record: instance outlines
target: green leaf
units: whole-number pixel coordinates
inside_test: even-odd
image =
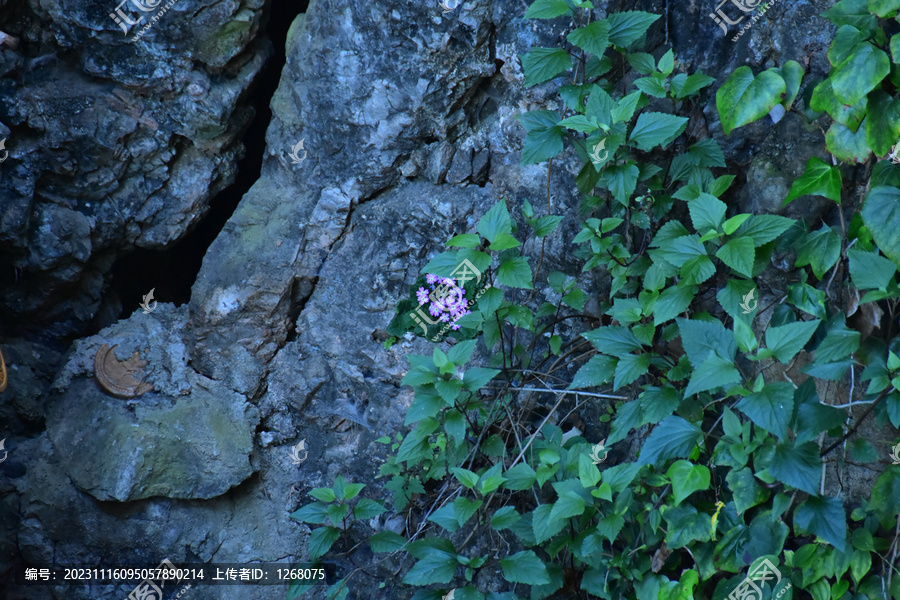
[[[769,490],[760,485],[756,480],[750,468],[746,467],[737,470],[730,471],[726,477],[726,481],[733,492],[733,497],[738,515],[743,513],[750,508],[760,504],[768,499],[770,495]]]
[[[379,502],[366,498],[361,498],[354,509],[353,513],[355,519],[360,520],[367,521],[387,511]]]
[[[573,10],[565,0],[535,0],[529,7],[524,16],[525,19],[549,19],[558,17],[564,15],[569,15],[573,14]]]
[[[897,12],[900,7],[900,0],[868,0],[868,8],[869,12],[873,13],[882,18],[893,18],[897,16]]]
[[[831,321],[828,332],[825,338],[816,349],[815,363],[829,363],[839,361],[848,357],[859,349],[860,341],[860,332],[847,328],[843,316],[839,315]]]
[[[628,206],[628,200],[634,192],[638,181],[639,171],[636,165],[608,165],[601,176],[599,183],[607,188],[620,203],[624,206]]]
[[[695,465],[686,460],[678,460],[672,464],[667,472],[667,475],[671,481],[673,494],[676,506],[681,504],[683,500],[690,496],[693,492],[708,489],[710,484],[710,472],[708,468],[702,465]]]
[[[680,74],[673,77],[670,83],[670,88],[679,100],[696,94],[702,89],[715,82],[715,78],[706,75],[698,72],[687,76]]]
[[[733,359],[737,349],[733,337],[719,321],[712,322],[683,319],[678,319],[677,322],[682,339],[682,345],[691,363],[695,368],[700,366],[709,356],[716,354],[729,359]]]
[[[788,195],[782,204],[784,205],[799,197],[807,195],[820,195],[830,199],[840,204],[841,198],[842,179],[840,170],[835,166],[829,165],[817,157],[812,157],[808,161],[803,175],[794,181]]]
[[[549,81],[563,72],[572,69],[572,61],[569,53],[560,48],[547,48],[537,47],[521,57],[522,64],[525,75],[525,87],[529,87]]]
[[[558,114],[553,111],[541,110],[539,111],[531,111],[517,117],[526,129],[528,133],[523,144],[522,155],[522,164],[524,165],[540,163],[554,157],[563,150],[563,128],[556,125],[559,120]]]
[[[533,551],[527,550],[510,556],[501,560],[500,565],[505,579],[510,582],[531,585],[539,585],[549,583],[550,579],[545,565],[537,556]]]
[[[327,552],[338,538],[341,531],[334,527],[327,526],[313,530],[308,539],[308,550],[310,561],[316,561]]]
[[[881,252],[897,265],[900,265],[900,189],[892,186],[877,186],[870,189],[863,204],[861,211],[862,220],[871,233]]]
[[[797,61],[789,60],[782,66],[781,71],[782,77],[785,81],[786,85],[786,94],[782,104],[786,111],[790,109],[794,102],[800,90],[801,83],[804,73],[804,69]]]
[[[441,538],[436,538],[447,543],[431,542],[432,538],[410,544],[409,549],[419,559],[403,579],[403,583],[411,585],[426,585],[436,583],[449,583],[456,572],[458,564],[456,553],[453,549],[452,543]],[[421,544],[421,542],[428,542],[428,544]]]
[[[635,86],[643,93],[656,98],[665,98],[667,94],[664,77],[659,76],[651,76],[639,79],[635,81]]]
[[[469,248],[474,248],[478,246],[481,241],[479,236],[474,234],[461,234],[455,236],[446,242],[446,246]]]
[[[809,314],[819,318],[825,318],[825,296],[824,292],[816,289],[805,283],[790,285],[788,291],[788,302],[799,309]]]
[[[401,548],[407,543],[407,539],[400,535],[390,530],[384,530],[375,534],[369,538],[369,543],[373,553],[393,552]]]
[[[365,484],[355,483],[348,483],[345,488],[345,499],[350,500],[354,499],[366,486]]]
[[[497,272],[497,279],[499,283],[510,287],[526,289],[532,289],[531,282],[533,275],[527,258],[522,256],[507,256],[501,259]]]
[[[792,385],[787,382],[773,382],[768,384],[760,391],[744,397],[735,407],[745,414],[758,426],[776,435],[782,440],[786,438],[788,427],[794,411],[794,393]]]
[[[503,475],[506,480],[503,484],[503,488],[511,490],[525,490],[531,488],[536,479],[536,473],[527,463],[520,463],[505,471]]]
[[[648,352],[640,355],[629,354],[622,356],[617,363],[615,371],[614,390],[618,389],[633,382],[641,376],[648,373],[651,360],[651,356]]]
[[[332,502],[336,500],[334,491],[330,488],[316,488],[308,492],[311,496],[323,502]]]
[[[752,237],[754,241],[755,246],[759,247],[778,238],[783,233],[793,226],[795,221],[792,219],[775,215],[751,215],[744,224],[739,227],[736,235],[743,237]]]
[[[819,325],[821,321],[817,319],[810,321],[800,321],[776,327],[770,326],[766,332],[766,346],[782,364],[787,365],[794,356],[807,344]]]
[[[806,234],[805,239],[797,249],[796,267],[811,266],[814,274],[820,281],[823,277],[825,272],[835,264],[840,256],[841,247],[840,234],[824,224],[820,230]]]
[[[596,529],[599,534],[611,542],[615,541],[616,538],[624,525],[624,518],[616,514],[612,514],[604,517],[598,521]]]
[[[658,145],[665,146],[681,134],[687,126],[688,118],[665,113],[653,112],[645,112],[639,116],[629,138],[640,150],[647,151]]]
[[[711,354],[691,375],[691,379],[685,391],[685,398],[701,392],[714,390],[721,387],[725,387],[740,381],[740,375],[732,362],[716,354]]]
[[[735,271],[748,277],[753,277],[753,266],[755,259],[755,245],[752,237],[737,237],[730,240],[725,244],[716,252],[716,256],[724,263]]]
[[[851,131],[856,132],[867,112],[868,101],[866,97],[861,98],[855,105],[847,106],[841,103],[834,94],[830,79],[825,79],[815,87],[809,102],[811,109],[816,112],[826,111],[836,121],[848,127]]]
[[[688,206],[693,225],[696,231],[701,234],[711,229],[717,231],[721,228],[724,221],[727,208],[726,204],[708,193],[701,193],[698,198],[689,202]]]
[[[868,42],[860,42],[853,50],[843,63],[832,70],[829,76],[835,95],[839,101],[848,106],[852,106],[877,86],[890,73],[890,62],[887,54]]]
[[[618,357],[620,357],[635,351],[641,350],[644,347],[634,334],[629,328],[620,326],[608,326],[599,328],[583,333],[582,336],[593,344],[596,349],[603,353]]]
[[[895,144],[900,136],[900,102],[881,90],[875,90],[869,95],[870,107],[867,113],[866,122],[866,143],[874,152],[878,156],[883,156],[888,153]]]
[[[818,495],[821,468],[818,447],[814,442],[807,442],[797,445],[791,442],[785,442],[776,445],[771,462],[766,470],[774,478],[784,483],[814,496]]]
[[[867,0],[842,0],[821,15],[832,21],[835,25],[839,26],[847,24],[851,25],[861,30],[874,30],[877,26],[877,21],[874,15],[870,14],[868,9]]]
[[[716,103],[723,129],[726,135],[736,128],[750,123],[767,115],[775,105],[780,104],[786,91],[786,85],[778,69],[769,69],[755,77],[749,66],[741,66],[732,73],[716,94]]]
[[[846,551],[847,533],[847,516],[841,498],[833,497],[820,498],[812,496],[799,506],[794,513],[794,523],[802,529],[815,535],[831,544],[841,552]]]
[[[521,517],[513,506],[507,506],[497,510],[491,517],[491,526],[493,529],[498,531],[510,528],[518,522]]]
[[[591,488],[597,485],[601,478],[601,474],[598,468],[587,454],[581,453],[578,457],[578,470],[579,480],[584,488]]]
[[[653,309],[654,321],[654,325],[658,326],[686,311],[696,296],[696,286],[685,284],[681,281],[678,285],[669,287],[662,292],[656,302]]]
[[[538,218],[534,227],[535,231],[535,235],[539,238],[545,237],[554,231],[562,220],[563,216],[552,215],[549,215]]]
[[[512,222],[508,210],[504,201],[500,200],[480,219],[476,230],[491,243],[501,234],[510,234],[512,231]]]
[[[317,502],[303,506],[289,516],[298,521],[313,524],[320,524],[324,522],[327,517],[327,505]],[[331,489],[329,488],[319,488],[322,489]]]
[[[463,527],[468,521],[477,511],[483,503],[481,500],[473,500],[462,497],[457,497],[452,506],[453,514],[460,528]]]
[[[457,366],[465,365],[471,357],[475,349],[476,344],[476,340],[468,340],[466,341],[460,342],[451,348],[447,356],[448,360]]]
[[[562,494],[553,505],[550,515],[550,520],[563,519],[581,515],[584,511],[586,504],[584,499],[573,491],[569,491]]]
[[[584,27],[580,27],[575,29],[568,34],[567,39],[570,43],[583,49],[588,52],[597,56],[602,56],[610,43],[610,23],[606,20],[595,21]]]
[[[871,151],[866,142],[866,128],[862,127],[855,133],[845,126],[838,123],[832,123],[826,135],[826,149],[840,160],[854,164],[864,162],[869,158]],[[865,118],[861,125],[867,124]]]
[[[554,505],[548,504],[541,504],[532,512],[532,525],[535,541],[539,544],[551,538],[560,532],[567,524],[566,519],[555,519],[549,518]],[[552,477],[558,467],[554,466],[547,477]],[[546,469],[543,465],[539,470]]]
[[[617,104],[611,111],[611,119],[614,123],[630,121],[638,105],[641,100],[642,96],[640,91],[635,91],[618,100]]]
[[[569,388],[570,389],[581,389],[599,386],[612,380],[615,374],[616,362],[615,358],[601,354],[592,357],[592,358],[578,370]]]
[[[636,41],[644,35],[652,24],[661,17],[658,15],[640,11],[625,11],[611,14],[606,20],[610,23],[609,37],[609,41],[617,46],[624,48]]]
[[[674,69],[674,51],[670,48],[660,59],[658,64],[658,68],[660,72],[667,76],[671,74]]]
[[[655,428],[642,447],[638,465],[653,464],[672,458],[685,458],[689,456],[697,443],[698,439],[702,434],[700,428],[680,417],[672,415],[666,418]]]
[[[878,254],[851,249],[848,253],[850,272],[855,286],[859,289],[875,289],[886,291],[889,285],[893,280],[898,267],[894,263]]]
[[[476,367],[465,370],[463,377],[463,382],[465,389],[472,391],[477,391],[489,383],[496,375],[501,371],[497,369],[489,369],[480,367]]]
[[[477,483],[479,479],[478,475],[469,470],[463,468],[453,467],[451,471],[459,482],[463,484],[468,489],[473,489]]]
[[[708,514],[699,512],[694,506],[686,505],[687,506],[665,507],[663,516],[668,525],[668,533],[666,537],[666,543],[669,548],[674,550],[688,545],[692,542],[710,540],[711,519]]]
[[[643,52],[635,52],[633,53],[627,53],[626,58],[630,66],[638,72],[644,75],[649,75],[656,72],[656,62],[651,54]]]

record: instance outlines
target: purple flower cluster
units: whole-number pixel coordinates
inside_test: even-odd
[[[459,287],[453,279],[440,277],[429,273],[425,278],[430,287],[430,291],[421,286],[416,293],[417,300],[420,306],[424,305],[430,302],[429,311],[432,316],[445,323],[452,321],[452,330],[459,330],[460,326],[454,323],[463,316],[472,313],[468,310],[469,302],[465,297],[466,293],[465,289]]]

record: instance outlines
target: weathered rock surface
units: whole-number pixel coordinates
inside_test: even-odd
[[[5,263],[0,279],[0,313],[11,330],[57,336],[79,334],[100,309],[106,277],[116,256],[132,248],[162,248],[178,240],[205,216],[210,198],[234,181],[236,160],[243,152],[239,138],[253,113],[243,98],[271,49],[256,36],[264,0],[226,1],[180,0],[159,18],[141,39],[133,43],[109,16],[117,4],[75,0],[68,2],[30,2],[16,8],[16,19],[1,28],[22,38],[18,50],[0,45],[0,99],[2,128],[10,158],[0,165],[0,263]]]

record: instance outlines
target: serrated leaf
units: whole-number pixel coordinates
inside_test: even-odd
[[[611,14],[606,20],[610,23],[609,39],[611,43],[623,48],[628,47],[631,43],[636,41],[644,35],[652,24],[661,17],[658,15],[640,11],[624,11]]]
[[[643,348],[642,344],[630,329],[620,326],[608,326],[599,328],[583,333],[582,336],[593,344],[596,349],[603,353],[618,357],[626,355]]]
[[[665,113],[653,112],[647,112],[640,115],[628,139],[641,150],[647,151],[659,145],[665,146],[681,134],[687,126],[688,118]]]
[[[773,382],[766,385],[761,391],[746,396],[735,406],[745,414],[758,426],[776,435],[782,440],[786,438],[788,427],[794,411],[794,391],[792,385],[787,382]]]
[[[818,447],[814,442],[806,442],[797,446],[791,442],[784,442],[776,445],[772,459],[767,469],[768,473],[776,479],[795,488],[815,496],[818,492],[821,469]]]
[[[369,543],[373,553],[393,552],[401,548],[407,543],[407,539],[400,535],[390,530],[384,530],[372,535],[369,539]]]
[[[527,258],[522,256],[507,256],[501,259],[497,272],[497,279],[500,284],[515,288],[532,289],[531,283],[533,275]]]
[[[477,228],[478,232],[490,242],[492,242],[501,234],[510,234],[512,231],[512,221],[505,203],[502,199],[496,203],[479,221]]]
[[[578,370],[568,389],[582,389],[590,387],[595,387],[607,383],[613,379],[615,374],[616,362],[614,358],[602,354],[598,354],[592,358]]]
[[[610,23],[606,20],[595,21],[584,27],[580,27],[575,29],[568,34],[567,39],[570,43],[581,48],[590,53],[597,56],[602,56],[610,43]]]
[[[741,66],[732,73],[716,94],[716,103],[723,129],[726,135],[736,128],[753,122],[767,115],[776,104],[780,104],[786,91],[785,81],[777,69],[767,70],[754,77],[749,66]]]
[[[503,488],[511,490],[523,490],[531,488],[536,479],[536,473],[527,463],[520,463],[503,472],[506,480],[503,484]]]
[[[711,354],[717,354],[725,358],[734,358],[737,349],[733,338],[725,327],[718,321],[712,322],[683,319],[678,319],[677,322],[682,339],[682,345],[691,363],[695,368],[700,366]]]
[[[826,541],[842,552],[846,550],[847,532],[847,517],[842,501],[836,497],[821,498],[813,497],[808,499],[797,508],[794,514],[794,523],[804,530],[814,534]]]
[[[769,242],[774,240],[794,225],[795,220],[776,215],[751,215],[743,225],[742,225],[735,234],[741,237],[749,237],[753,238],[755,246],[759,247]]]
[[[653,309],[654,321],[654,325],[658,326],[675,317],[687,310],[696,295],[696,286],[680,283],[676,285],[666,288],[657,300]]]
[[[825,272],[835,264],[840,256],[841,246],[840,235],[830,227],[824,225],[821,229],[807,234],[797,249],[797,259],[795,263],[795,267],[810,265],[816,277],[821,280]]]
[[[655,428],[642,447],[638,465],[655,464],[662,460],[673,458],[685,458],[690,455],[699,438],[702,434],[700,428],[680,417],[672,415],[666,418]]]
[[[529,585],[537,585],[546,584],[550,582],[549,574],[545,565],[537,556],[533,551],[527,550],[510,556],[501,560],[500,564],[504,577],[507,581]]]
[[[691,379],[685,391],[685,398],[701,392],[710,391],[722,387],[726,387],[740,381],[740,375],[731,361],[723,358],[717,354],[711,354],[691,375]]]
[[[549,19],[572,14],[573,10],[565,0],[535,0],[529,7],[524,16],[525,19]]]
[[[628,201],[634,192],[638,181],[639,173],[637,166],[633,165],[610,165],[605,169],[598,183],[606,187],[623,206],[628,206]]]
[[[479,479],[478,475],[469,470],[462,468],[455,467],[451,469],[451,471],[459,482],[469,489],[473,489],[477,483]]]
[[[497,510],[491,517],[491,526],[493,529],[498,531],[510,528],[518,522],[521,517],[513,506],[507,506]]]
[[[709,194],[701,193],[698,198],[689,202],[688,207],[695,230],[699,233],[705,233],[708,229],[719,230],[724,221],[727,208],[724,202],[721,201]]]
[[[551,80],[563,72],[572,69],[572,60],[568,52],[560,48],[533,48],[526,54],[520,57],[525,75],[525,87],[530,87]]]
[[[780,362],[787,365],[790,361],[809,341],[821,321],[817,319],[810,321],[800,321],[777,327],[771,326],[766,330],[766,345]]]
[[[830,199],[840,204],[841,198],[842,179],[840,170],[836,166],[829,165],[817,157],[811,157],[808,161],[803,175],[794,181],[788,195],[784,201],[784,205],[797,198],[806,195],[820,195]]]
[[[755,245],[753,239],[749,237],[737,237],[728,241],[716,252],[716,256],[724,263],[735,271],[748,277],[753,277],[753,266],[755,259]]]
[[[310,561],[316,561],[328,551],[340,535],[340,530],[334,527],[328,526],[313,530],[308,539],[308,550]]]
[[[651,356],[648,352],[640,355],[629,354],[622,356],[617,363],[615,371],[614,390],[617,390],[623,386],[628,385],[632,383],[641,376],[648,373],[651,360]]]
[[[852,249],[847,252],[849,260],[850,273],[854,284],[859,290],[870,289],[876,289],[885,291],[893,280],[897,267],[893,262],[875,253]]]

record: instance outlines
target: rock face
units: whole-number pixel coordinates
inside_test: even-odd
[[[407,353],[430,354],[432,345],[418,339],[383,348],[378,337],[423,265],[455,234],[470,232],[481,215],[500,197],[517,206],[525,199],[565,216],[560,232],[548,238],[542,271],[580,272],[564,244],[580,223],[574,153],[543,165],[519,166],[523,130],[514,117],[527,109],[556,108],[552,84],[525,89],[518,54],[558,43],[560,24],[521,20],[525,5],[505,0],[467,3],[444,15],[439,3],[313,1],[291,26],[280,84],[273,97],[253,100],[246,92],[270,51],[257,32],[263,0],[179,0],[132,46],[108,15],[116,6],[76,0],[33,1],[11,9],[17,17],[0,27],[21,37],[28,54],[1,48],[0,121],[11,157],[0,165],[0,336],[41,329],[44,342],[1,339],[11,383],[0,399],[0,422],[10,423],[10,460],[0,464],[0,524],[16,523],[16,546],[0,540],[0,580],[14,561],[108,564],[110,555],[120,562],[299,562],[307,555],[308,528],[288,518],[312,487],[330,485],[337,474],[369,485],[364,494],[381,499],[377,437],[398,431],[413,394],[401,385]],[[253,102],[273,108],[262,172],[206,254],[187,306],[160,303],[152,314],[137,313],[89,337],[84,329],[104,303],[108,272],[116,257],[132,247],[167,248],[204,217],[211,198],[234,178],[234,164]],[[735,44],[725,39],[700,4],[649,1],[598,3],[598,14],[634,8],[667,14],[665,31],[680,60],[721,79],[749,58],[754,68],[803,58],[800,47],[821,47],[832,33],[823,20],[812,25],[807,3],[787,4],[778,27],[759,22]],[[786,117],[776,127],[755,126],[725,139],[710,98],[694,121],[721,142],[735,173],[753,164],[746,194],[728,200],[753,208],[774,208],[758,197],[783,187],[784,177],[766,179],[766,173],[799,173],[803,164],[791,152],[817,137]],[[114,345],[118,361],[138,354],[153,390],[130,400],[108,396],[92,380],[94,355],[103,344]],[[193,588],[190,599],[284,599],[283,586]],[[398,567],[355,579],[367,598],[407,598],[409,590],[377,589]],[[111,586],[101,589],[65,588],[66,598],[126,597],[130,588]],[[771,149],[776,128],[792,126],[796,139],[764,160],[756,148]],[[289,448],[305,438],[310,453],[302,465],[292,464]],[[24,587],[10,598],[63,597],[63,590],[38,597]],[[295,164],[287,154],[303,139],[305,158]],[[388,515],[386,526],[402,531],[403,519]],[[661,32],[648,46],[666,44]]]
[[[5,76],[0,91],[0,138],[6,139],[9,156],[0,166],[0,306],[0,315],[12,332],[40,332],[55,337],[81,333],[101,307],[108,272],[117,255],[133,248],[164,248],[184,236],[207,212],[209,200],[235,178],[235,160],[243,153],[239,138],[253,113],[242,99],[270,52],[268,43],[256,35],[262,13],[263,0],[232,1],[181,0],[161,15],[148,32],[134,43],[109,16],[117,3],[73,0],[64,2],[29,2],[15,8],[16,18],[10,23],[21,39],[18,51],[0,47],[0,71]],[[135,9],[130,2],[124,10],[136,20]],[[147,12],[143,22],[151,22],[157,12]]]

